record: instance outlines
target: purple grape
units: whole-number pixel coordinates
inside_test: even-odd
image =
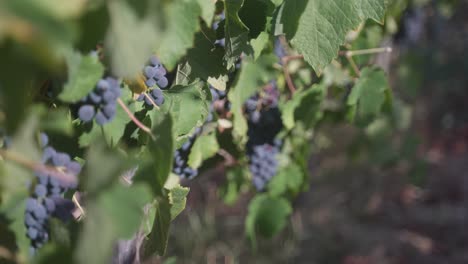
[[[143,101],[145,99],[145,95],[146,94],[142,93],[137,97],[137,101]]]
[[[103,113],[107,118],[111,119],[110,118],[114,117],[114,116],[116,113],[116,105],[114,104],[107,104],[107,106],[106,104],[102,110]]]
[[[84,122],[88,122],[92,120],[95,114],[95,110],[93,106],[91,105],[84,105],[80,107],[78,113],[79,118]]]
[[[158,79],[160,79],[165,76],[167,72],[165,68],[164,67],[161,67],[157,68],[157,69],[154,77]]]
[[[96,119],[96,123],[99,125],[103,125],[107,123],[112,119],[107,117],[100,111],[98,111],[95,118]]]
[[[52,162],[54,166],[59,166],[57,167],[64,166],[71,161],[69,160],[71,160],[69,155],[65,153],[55,153],[57,154],[52,157]]]
[[[104,103],[110,103],[116,100],[117,98],[114,93],[110,90],[109,90],[105,92],[104,91],[103,98]]]
[[[160,78],[157,82],[157,84],[160,88],[164,88],[167,87],[168,83],[168,79],[165,77]]]
[[[159,59],[155,56],[151,56],[150,59],[150,63],[154,66],[160,65],[160,63]]]
[[[38,234],[37,228],[36,230],[34,227],[29,227],[27,232],[27,236],[32,240],[35,240],[37,238]]]
[[[148,79],[145,81],[146,86],[148,87],[152,87],[156,85],[156,80],[152,78]]]
[[[97,90],[100,91],[105,91],[109,89],[110,87],[110,85],[108,81],[103,79],[102,79],[100,80],[99,80],[96,86]]]
[[[47,188],[43,185],[36,185],[34,194],[35,193],[37,197],[45,197],[47,194]]]
[[[164,104],[165,99],[163,98],[165,97],[157,97],[159,98],[155,98],[154,100],[156,104],[156,105],[161,106],[163,104]]]
[[[51,147],[46,147],[44,150],[42,158],[42,162],[45,163],[51,159],[52,157],[56,155],[56,150]]]
[[[144,71],[146,78],[150,79],[155,77],[157,72],[158,72],[158,69],[156,67],[152,66],[146,66],[144,69]]]
[[[75,175],[78,175],[81,171],[81,164],[75,161],[72,161],[67,164],[66,163],[66,167],[68,171],[69,172]]]
[[[47,212],[45,208],[42,204],[38,203],[36,203],[36,205],[33,209],[32,213],[35,218],[39,220],[43,220],[46,219],[47,215]]]
[[[50,198],[46,198],[45,200],[44,198],[44,203],[46,208],[49,213],[51,213],[55,211],[55,204],[54,200]]]
[[[40,136],[40,144],[42,148],[46,147],[48,144],[49,140],[48,136],[44,133],[41,133]]]
[[[103,98],[101,96],[94,92],[91,92],[88,96],[91,102],[95,104],[99,104],[101,102]]]

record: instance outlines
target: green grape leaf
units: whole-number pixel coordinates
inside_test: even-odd
[[[81,175],[80,182],[81,187],[86,190],[88,195],[92,196],[101,192],[112,185],[116,181],[120,178],[121,174],[124,170],[129,168],[129,161],[120,154],[106,147],[102,141],[97,140],[90,146],[86,155],[86,163],[84,167],[84,174]]]
[[[228,78],[226,69],[222,62],[223,62],[224,49],[219,47],[215,48],[213,44],[215,40],[214,32],[208,29],[203,29],[203,33],[199,33],[195,35],[195,42],[194,47],[188,50],[187,55],[183,64],[179,66],[179,69],[177,73],[177,84],[185,85],[198,79],[208,81],[214,88],[221,90],[225,90]]]
[[[168,70],[172,70],[176,65],[179,60],[193,44],[195,33],[200,30],[199,19],[202,10],[201,10],[197,0],[177,0],[171,2],[165,13],[168,26],[160,40],[160,46],[158,50],[158,55],[161,61]]]
[[[171,219],[171,207],[167,196],[164,196],[157,199],[156,200],[154,205],[155,213],[153,224],[151,231],[144,242],[143,247],[143,257],[147,257],[157,253],[161,256],[165,254],[166,249],[169,235],[169,231]]]
[[[363,116],[366,116],[374,114],[378,114],[382,108],[386,98],[386,91],[388,90],[388,86],[387,79],[384,72],[380,69],[366,67],[361,71],[361,75],[360,77],[352,89],[347,101],[347,105],[356,107],[356,111]]]
[[[143,184],[137,184],[127,187],[120,184],[114,184],[113,186],[87,200],[86,217],[84,220],[83,229],[78,239],[78,242],[74,257],[77,263],[109,263],[112,255],[114,243],[119,239],[129,239],[139,228],[143,214],[143,206],[151,200],[151,195],[147,186]]]
[[[247,167],[243,166],[236,166],[227,168],[226,173],[226,182],[220,190],[220,194],[224,202],[229,205],[233,205],[237,200],[241,192],[241,188],[246,182],[246,176],[250,173]]]
[[[206,22],[207,25],[211,25],[214,15],[216,7],[215,2],[211,0],[198,0],[198,3],[201,9],[201,15],[202,19]]]
[[[154,43],[159,43],[158,40],[159,33],[155,24],[156,19],[152,20],[151,16],[139,19],[137,14],[128,5],[125,1],[112,1],[107,3],[110,17],[110,25],[107,32],[105,40],[106,51],[109,55],[112,73],[116,76],[131,79],[135,79],[140,73],[142,67],[152,52],[154,47]]]
[[[292,129],[295,127],[295,123],[298,121],[304,122],[306,125],[311,126],[317,122],[323,116],[323,112],[321,110],[321,106],[322,100],[325,94],[325,86],[321,85],[315,85],[310,88],[305,90],[299,91],[294,94],[292,99],[287,102],[281,107],[283,123],[287,129]]]
[[[188,159],[188,165],[193,168],[197,168],[201,165],[203,161],[211,157],[216,154],[219,149],[219,145],[217,141],[215,132],[210,134],[198,136],[196,140],[191,149]]]
[[[164,90],[165,102],[160,109],[164,112],[170,112],[173,117],[173,132],[176,136],[176,148],[180,147],[184,140],[188,138],[195,127],[203,124],[209,112],[208,108],[211,100],[211,94],[209,90],[203,82],[197,81],[185,86],[181,85],[177,85],[166,91]]]
[[[171,206],[170,210],[171,220],[173,220],[184,210],[186,203],[187,198],[186,198],[189,192],[189,188],[180,186],[181,185],[178,185],[169,190],[168,199],[169,197],[169,202]]]
[[[267,70],[278,60],[274,55],[262,56],[255,62],[247,58],[242,61],[242,65],[240,73],[232,89],[228,95],[228,97],[231,103],[231,110],[234,116],[233,119],[234,134],[242,140],[245,140],[247,129],[247,123],[243,115],[243,111],[242,110],[244,102],[270,80],[271,76],[270,72]]]
[[[156,112],[153,114],[152,131],[154,138],[149,140],[147,147],[148,154],[143,157],[144,159],[138,169],[135,176],[135,181],[139,181],[146,182],[151,188],[154,195],[160,195],[164,185],[169,176],[172,168],[174,147],[173,124],[170,114],[163,114],[160,112]]]
[[[385,14],[386,7],[387,9],[388,0],[355,0],[357,8],[358,8],[360,16],[363,20],[368,18],[372,19],[377,22],[383,23],[383,19]]]
[[[72,119],[69,110],[65,108],[58,108],[56,109],[51,109],[41,116],[41,120],[39,125],[41,131],[51,131],[71,136],[73,133],[73,128]],[[39,109],[42,110],[44,109]]]
[[[268,26],[270,26],[270,21],[272,14],[274,10],[274,5],[270,1],[260,0],[249,0],[244,2],[239,12],[240,19],[246,26],[249,30],[249,38],[257,38],[261,32],[265,31]]]
[[[27,192],[27,185],[32,180],[33,168],[27,168],[17,161],[25,161],[28,163],[32,163],[41,164],[41,156],[38,143],[37,142],[37,129],[39,121],[36,114],[31,113],[26,121],[23,122],[16,134],[12,138],[11,147],[7,148],[8,155],[0,161],[3,167],[0,179],[0,200],[5,203],[9,202],[10,197],[14,197],[16,193],[23,193]]]
[[[254,56],[254,60],[257,60],[259,56],[260,56],[262,52],[267,46],[269,42],[269,36],[267,32],[261,32],[258,36],[257,38],[251,40],[251,43],[253,51]]]
[[[256,244],[256,235],[257,233],[265,237],[270,238],[282,230],[285,226],[292,211],[292,208],[290,204],[285,198],[279,197],[272,197],[267,194],[260,194],[253,198],[249,205],[248,212],[245,223],[246,233],[249,238],[255,246]]]
[[[289,163],[288,165],[280,168],[277,174],[272,179],[268,184],[268,192],[273,196],[280,196],[289,192],[295,196],[301,190],[304,179],[303,171],[301,169],[297,164],[293,163]]]
[[[300,0],[296,1],[284,1],[276,18],[276,24],[275,33],[280,34],[284,33],[293,46],[303,55],[305,60],[309,63],[316,72],[320,73],[324,67],[328,65],[332,59],[337,56],[339,48],[344,42],[346,33],[350,30],[354,29],[364,20],[370,17],[377,20],[382,18],[386,0],[334,0],[330,1],[310,0]]]
[[[225,22],[224,26],[225,34],[225,54],[224,58],[228,69],[232,69],[243,52],[247,54],[251,54],[248,42],[248,38],[249,30],[239,17],[238,13],[242,6],[244,1],[242,0],[226,0],[224,2]]]
[[[59,96],[62,101],[73,103],[79,101],[94,89],[98,81],[102,78],[104,71],[103,65],[101,64],[97,55],[88,55],[84,56],[77,52],[71,52],[66,55],[66,59],[68,70],[68,80]]]
[[[27,230],[24,223],[25,210],[26,206],[26,200],[29,195],[25,190],[21,192],[17,191],[10,195],[7,201],[2,201],[0,209],[0,215],[4,216],[10,221],[8,225],[8,229],[13,232],[14,236],[13,243],[15,243],[13,248],[19,247],[15,257],[17,258],[18,263],[28,263],[30,248],[30,241],[26,235]],[[8,177],[9,175],[5,176]]]

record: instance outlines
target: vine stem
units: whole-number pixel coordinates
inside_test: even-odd
[[[358,50],[340,51],[340,53],[338,54],[343,55],[349,57],[359,55],[366,55],[370,54],[383,53],[387,52],[388,53],[392,52],[393,49],[390,47],[381,47],[379,48],[364,49]]]
[[[144,95],[151,103],[157,110],[160,110],[160,108],[149,95],[145,92],[143,93]]]
[[[223,149],[220,149],[216,152],[225,159],[224,165],[227,166],[232,166],[239,163],[238,162],[228,151],[227,151]]]
[[[119,104],[131,119],[138,127],[150,135],[153,136],[151,132],[151,129],[146,126],[138,120],[128,108],[123,101],[119,98],[118,97],[117,101]]]
[[[74,185],[77,184],[77,179],[73,175],[66,172],[55,167],[50,166],[35,162],[24,158],[20,155],[11,151],[4,150],[0,150],[0,156],[8,160],[15,162],[20,165],[33,171],[39,171],[47,173],[49,176],[54,177],[64,182],[69,183]]]
[[[290,91],[291,95],[295,93],[296,89],[293,82],[290,74],[288,69],[288,65],[289,61],[297,59],[302,59],[303,57],[303,55],[292,55],[288,56],[285,56],[281,58],[282,63],[283,73],[285,77],[288,88]]]

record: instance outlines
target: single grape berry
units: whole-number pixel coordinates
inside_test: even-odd
[[[80,107],[78,113],[79,118],[84,122],[88,122],[92,120],[95,114],[95,110],[93,106],[91,105],[84,105]]]

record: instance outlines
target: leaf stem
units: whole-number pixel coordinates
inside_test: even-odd
[[[146,126],[138,120],[128,108],[123,101],[119,98],[118,97],[117,101],[119,104],[131,119],[139,128],[147,133],[152,136],[151,129]]]
[[[290,74],[288,68],[288,64],[290,60],[299,59],[304,57],[301,55],[291,55],[289,56],[285,56],[281,58],[282,62],[283,73],[285,77],[288,88],[290,91],[291,95],[295,93],[296,89],[293,82]]]
[[[239,163],[238,162],[228,151],[227,151],[221,148],[217,152],[218,155],[222,156],[225,160],[224,165],[227,166],[232,166]]]
[[[390,47],[381,47],[379,48],[364,49],[358,50],[340,51],[340,55],[343,55],[349,57],[359,55],[363,55],[381,53],[388,52],[388,53],[392,52],[392,48]]]
[[[360,76],[360,71],[357,65],[352,57],[353,56],[350,56],[346,55],[346,57],[348,60],[351,66],[355,72],[358,77]]]
[[[160,110],[160,108],[149,95],[145,92],[143,93],[144,95],[151,103],[157,110]]]

